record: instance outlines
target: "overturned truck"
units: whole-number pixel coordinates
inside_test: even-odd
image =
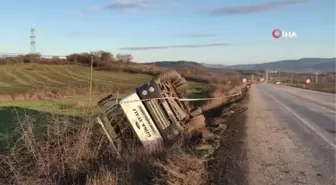
[[[187,101],[180,101],[188,88],[188,82],[175,71],[168,71],[157,76],[149,82],[136,88],[135,92],[119,100],[114,99],[112,93],[99,101],[98,104],[102,109],[102,114],[96,119],[101,126],[112,145],[113,148],[119,155],[122,150],[132,150],[140,148],[149,153],[160,151],[167,145],[171,144],[182,135],[195,129],[205,127],[205,118],[200,108],[193,108]]]

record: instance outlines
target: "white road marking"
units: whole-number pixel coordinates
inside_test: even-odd
[[[310,124],[309,121],[308,121],[299,115],[292,109],[282,103],[276,99],[272,96],[268,94],[269,98],[270,97],[276,102],[284,108],[291,113],[307,127],[317,134],[320,138],[330,145],[335,151],[336,149],[336,145],[332,142],[327,139],[324,135]]]

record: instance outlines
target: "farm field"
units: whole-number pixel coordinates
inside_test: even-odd
[[[85,66],[75,65],[55,65],[33,64],[23,64],[21,65],[4,65],[0,66],[0,94],[23,93],[34,91],[35,92],[41,90],[55,90],[84,87],[89,87],[90,75],[90,68]],[[141,74],[132,74],[120,72],[102,71],[93,70],[93,84],[95,87],[108,88],[114,88],[114,87],[130,89],[135,87],[140,83],[148,81],[152,76]]]
[[[56,65],[34,64],[23,64],[21,65],[0,65],[0,95],[18,93],[38,92],[40,90],[58,91],[83,87],[89,87],[90,77],[90,68],[85,66],[77,65]],[[129,90],[134,88],[140,84],[149,81],[153,76],[142,74],[134,74],[122,72],[108,71],[101,71],[93,70],[93,86],[108,89],[124,89]],[[199,88],[204,86],[204,84],[195,82],[189,82],[190,88]]]

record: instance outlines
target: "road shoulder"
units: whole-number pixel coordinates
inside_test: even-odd
[[[215,152],[213,160],[208,161],[209,180],[209,184],[214,185],[227,185],[231,184],[240,185],[247,185],[246,174],[245,176],[244,170],[246,167],[243,162],[244,154],[243,150],[244,148],[244,143],[246,135],[245,132],[245,127],[246,111],[239,113],[235,114],[227,119],[227,128],[220,140],[220,148]],[[248,105],[249,93],[247,93],[245,97],[241,102],[237,103],[238,109],[246,110]]]
[[[247,114],[246,125],[246,138],[244,150],[245,154],[244,165],[247,166],[246,172],[248,181],[250,185],[280,185],[303,184],[312,185],[333,184],[329,179],[328,183],[325,178],[318,172],[315,170],[322,164],[315,160],[312,154],[288,128],[285,123],[281,123],[281,120],[277,120],[270,107],[260,96],[259,91],[254,84],[250,90],[249,107]]]

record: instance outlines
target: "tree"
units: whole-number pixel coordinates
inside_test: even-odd
[[[100,57],[101,61],[106,62],[113,61],[113,57],[112,53],[103,51],[102,50],[101,55]]]
[[[328,73],[326,76],[326,81],[329,82],[335,83],[335,74],[332,73]]]
[[[132,62],[133,58],[133,56],[129,54],[127,54],[126,57],[126,62]]]
[[[119,61],[123,61],[123,58],[121,54],[117,54],[116,57],[117,60]]]
[[[125,62],[131,62],[133,60],[133,56],[129,54],[117,54],[116,58],[117,58],[118,61]]]
[[[78,62],[80,57],[80,55],[76,53],[72,53],[74,54],[71,54],[67,56],[66,57],[67,60],[73,62]]]
[[[24,56],[24,63],[28,63],[35,62],[41,58],[41,54],[40,53],[36,53],[34,54],[28,54]]]

